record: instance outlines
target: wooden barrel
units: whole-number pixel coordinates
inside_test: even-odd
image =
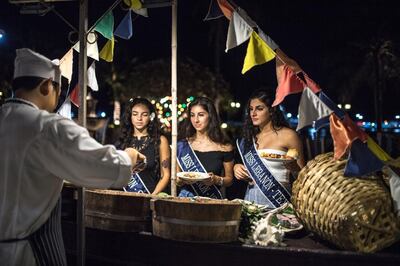
[[[151,195],[147,194],[121,191],[107,190],[86,190],[85,199],[85,224],[87,227],[105,230],[124,232],[130,232],[151,231],[151,218],[150,203]]]
[[[151,199],[151,209],[153,213],[153,234],[162,238],[182,241],[195,242],[221,243],[228,242],[232,242],[237,240],[241,214],[241,207],[240,203],[232,202],[224,200],[211,200],[203,199],[194,201],[193,199],[183,198],[176,198],[172,199]]]

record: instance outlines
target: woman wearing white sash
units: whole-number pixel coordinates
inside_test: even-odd
[[[222,187],[227,187],[231,185],[233,180],[233,147],[226,139],[223,134],[220,127],[220,120],[212,101],[205,97],[197,97],[189,106],[187,110],[187,115],[188,119],[185,120],[183,125],[180,129],[178,148],[178,172],[187,171],[182,163],[182,158],[186,155],[190,157],[189,159],[194,161],[196,165],[194,171],[207,172],[210,178],[200,183],[191,185],[185,181],[178,178],[178,183],[181,187],[179,196],[185,197],[200,196],[206,196],[220,198],[220,191],[217,191]],[[201,193],[206,187],[217,192]],[[186,149],[185,153],[181,149]]]
[[[246,107],[246,114],[243,129],[243,140],[244,146],[250,147],[254,145],[259,155],[265,153],[283,155],[290,149],[296,149],[298,153],[297,161],[291,163],[287,163],[267,160],[260,156],[263,163],[275,179],[290,194],[291,189],[290,178],[291,174],[295,176],[300,169],[304,166],[304,160],[302,144],[296,132],[290,128],[278,106],[273,107],[271,106],[274,99],[272,95],[265,91],[256,91],[250,98]],[[272,208],[274,207],[251,176],[242,162],[234,165],[234,172],[236,179],[248,182],[245,198],[246,200],[265,205]]]

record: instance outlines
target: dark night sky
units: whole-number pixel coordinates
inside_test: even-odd
[[[297,1],[283,0],[277,1],[255,0],[235,0],[259,25],[264,32],[274,39],[281,49],[300,64],[305,72],[319,84],[333,100],[337,102],[343,90],[335,87],[341,82],[332,82],[334,72],[341,68],[345,71],[353,66],[362,64],[365,53],[357,48],[357,44],[367,45],[378,37],[392,40],[398,53],[400,37],[397,17],[400,13],[400,8],[395,6],[394,1],[373,0],[323,1]],[[219,53],[221,65],[221,73],[230,84],[235,98],[244,102],[250,92],[261,86],[276,88],[274,61],[257,67],[243,76],[241,70],[247,44],[230,50],[228,54],[224,53],[228,20],[222,18],[217,21],[202,21],[208,9],[209,0],[180,0],[178,14],[178,56],[192,58],[211,69],[215,69],[215,53],[209,37],[210,29],[218,23],[222,23],[222,43]],[[61,57],[70,47],[67,36],[70,29],[57,17],[52,12],[44,16],[20,15],[17,7],[4,0],[0,2],[0,27],[8,33],[0,45],[1,53],[10,55],[4,59],[11,65],[15,48],[30,47],[52,58]],[[144,62],[147,60],[170,56],[170,25],[171,17],[169,8],[149,9],[149,18],[138,17],[133,23],[134,35],[130,41],[121,40],[115,45],[115,63],[122,56],[137,57]],[[372,91],[358,91],[352,102],[356,112],[371,113]],[[56,3],[56,9],[78,28],[78,6],[76,2]],[[90,25],[113,1],[111,0],[91,0],[89,9]],[[392,89],[384,94],[385,114],[393,115],[398,109],[392,99],[400,97],[399,89]],[[296,101],[298,97],[294,96],[286,102],[288,108],[297,109]],[[117,25],[124,13],[118,7],[114,13]],[[352,73],[347,73],[344,78],[351,77]]]

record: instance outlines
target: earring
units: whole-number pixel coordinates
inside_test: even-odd
[[[153,111],[150,116],[150,121],[153,121],[155,117],[155,113]]]

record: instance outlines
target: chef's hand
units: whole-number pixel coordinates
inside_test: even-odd
[[[133,148],[126,148],[124,151],[128,154],[131,159],[132,167],[132,171],[137,172],[138,172],[144,169],[146,165],[146,157],[135,149]]]
[[[243,164],[235,164],[234,167],[234,175],[236,178],[236,179],[248,182],[251,184],[253,183],[252,177],[251,179],[247,170]]]

